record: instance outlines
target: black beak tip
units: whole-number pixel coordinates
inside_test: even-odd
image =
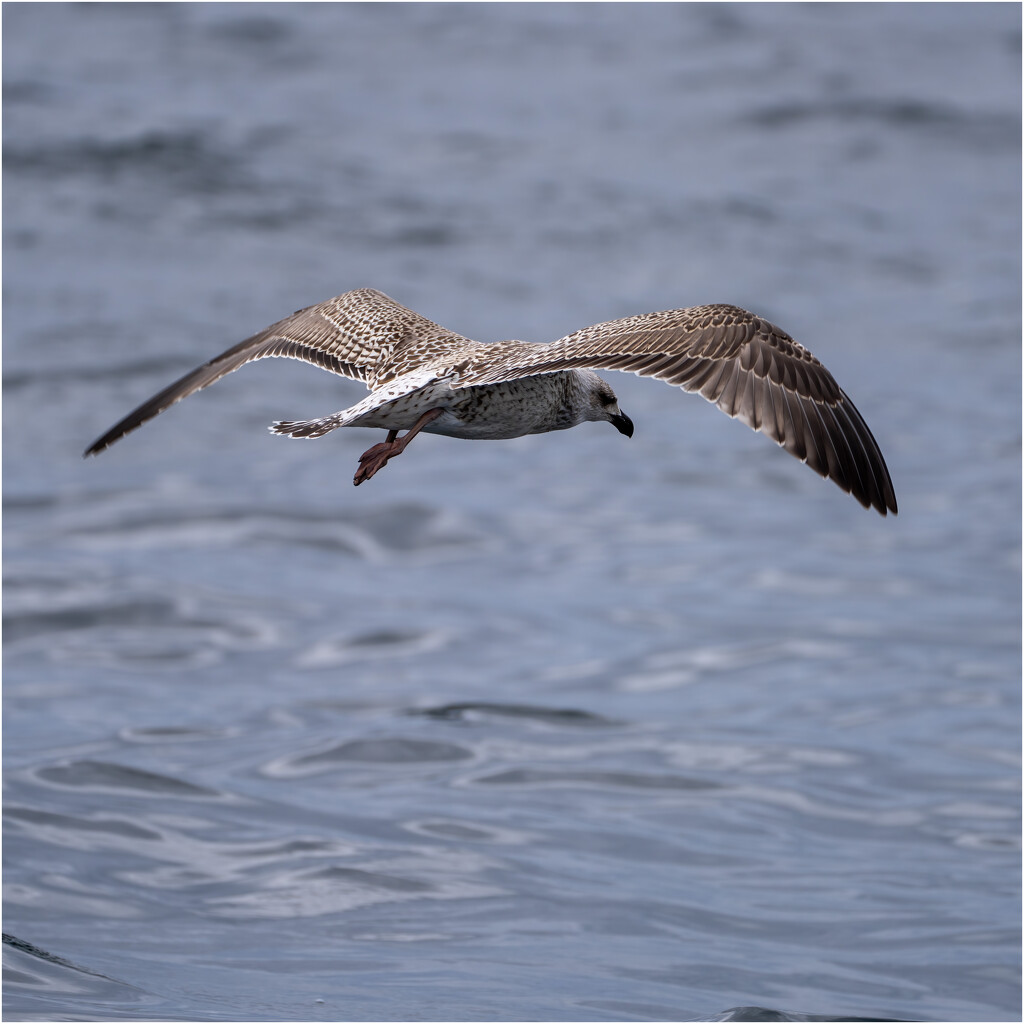
[[[621,413],[610,420],[618,431],[628,437],[632,437],[634,430],[634,426],[629,417]]]

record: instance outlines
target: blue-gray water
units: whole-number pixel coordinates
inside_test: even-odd
[[[386,1019],[1019,1019],[1020,345],[1020,8],[1010,5],[25,6],[4,7],[5,932],[6,1018]],[[352,430],[303,444],[266,433],[271,420],[328,414],[360,398],[360,386],[285,360],[248,366],[85,463],[80,451],[120,416],[181,373],[296,308],[367,285],[472,338],[546,340],[618,315],[717,301],[752,307],[813,348],[855,400],[887,454],[901,515],[882,519],[704,402],[651,380],[608,374],[637,430],[629,441],[603,423],[505,443],[422,437],[365,487],[350,485],[358,454],[382,435]]]

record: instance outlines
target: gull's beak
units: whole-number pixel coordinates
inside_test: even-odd
[[[611,417],[610,421],[618,431],[628,437],[632,437],[634,430],[634,425],[630,418],[621,412],[617,415]]]

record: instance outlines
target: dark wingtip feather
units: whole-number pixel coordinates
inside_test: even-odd
[[[97,455],[121,438],[160,412],[161,408],[150,409],[152,400],[141,406],[125,417],[90,445],[83,453],[83,458]]]
[[[85,450],[84,457],[97,454],[182,399],[214,382],[227,373],[249,361],[244,348],[251,345],[253,338],[248,340],[183,376],[160,391],[125,416]]]

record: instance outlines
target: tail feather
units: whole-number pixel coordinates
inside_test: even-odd
[[[313,439],[323,436],[341,425],[339,417],[335,415],[304,421],[276,421],[268,428],[271,433],[299,438]]]

